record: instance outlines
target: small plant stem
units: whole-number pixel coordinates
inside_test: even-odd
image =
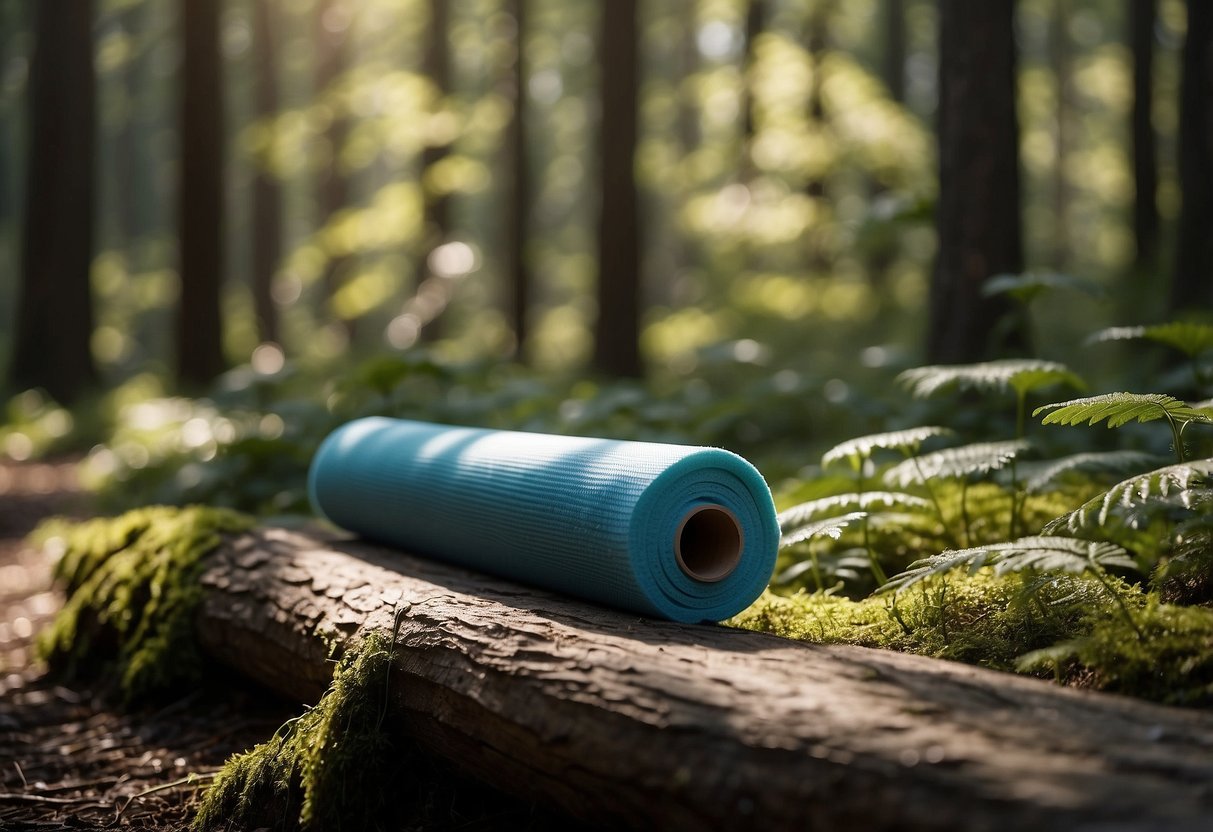
[[[948,525],[938,498],[928,479],[923,474],[917,455],[912,455],[906,450],[906,456],[912,460],[915,470],[927,493],[934,507],[940,523],[949,542],[953,545],[959,545],[959,539]]]
[[[1185,463],[1186,459],[1183,447],[1182,434],[1182,429],[1170,413],[1164,409],[1164,413],[1172,430],[1174,445],[1178,463]]]
[[[812,573],[819,593],[824,592],[824,583],[819,565],[818,555],[815,548],[809,545],[809,554],[811,562]]]
[[[1092,568],[1088,570],[1101,584],[1120,609],[1126,621],[1141,642],[1146,642],[1145,633],[1140,629],[1123,599],[1107,580],[1101,568]]]
[[[965,534],[964,542],[966,547],[972,547],[972,534],[970,526],[970,521],[967,503],[968,477],[962,478],[961,485],[961,510],[963,526]]]
[[[1012,456],[1010,462],[1011,486],[1011,507],[1009,523],[1009,538],[1014,540],[1017,536],[1017,529],[1019,524],[1020,502],[1019,482],[1017,472],[1017,458]],[[1018,440],[1023,440],[1025,432],[1026,391],[1016,389],[1017,402],[1016,411],[1016,432],[1014,437]]]
[[[865,513],[861,521],[861,532],[864,546],[868,559],[871,572],[879,587],[889,582],[887,576],[880,565],[871,544],[867,514]],[[866,459],[861,461],[857,469],[857,493],[861,495],[860,509],[862,509],[862,495],[864,491],[864,483],[863,468],[866,463]]]

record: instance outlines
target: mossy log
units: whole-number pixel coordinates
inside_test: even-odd
[[[1080,691],[937,660],[862,648],[813,646],[719,626],[690,626],[644,620],[370,545],[311,532],[265,529],[232,538],[207,560],[197,626],[205,651],[281,693],[314,703],[330,679],[332,645],[377,628],[397,633],[390,692],[411,739],[503,789],[555,806],[593,824],[658,829],[872,829],[943,830],[1206,829],[1213,812],[1213,716]]]

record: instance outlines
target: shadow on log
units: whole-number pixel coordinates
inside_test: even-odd
[[[861,648],[808,645],[725,627],[662,623],[599,608],[371,545],[310,532],[265,529],[230,540],[208,560],[197,630],[206,649],[225,663],[282,693],[314,703],[330,678],[329,644],[400,620],[391,690],[412,739],[492,784],[597,824],[657,829],[810,828],[1017,830],[1140,829],[1205,830],[1213,811],[1213,715],[1172,709],[926,658]]]

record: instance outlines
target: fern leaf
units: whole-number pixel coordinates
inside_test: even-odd
[[[1052,272],[1031,272],[1022,274],[1003,274],[992,277],[982,285],[982,292],[985,297],[1007,294],[1022,302],[1029,302],[1045,291],[1063,289],[1078,291],[1092,297],[1102,297],[1106,295],[1104,287],[1093,281],[1067,274]]]
[[[955,435],[953,431],[945,427],[923,426],[904,430],[873,434],[853,438],[836,445],[825,453],[822,458],[822,466],[827,467],[841,460],[851,460],[867,458],[876,450],[896,450],[908,453],[916,453],[925,440],[935,437]]]
[[[1080,377],[1064,365],[1057,362],[1031,359],[1009,359],[966,365],[932,365],[906,370],[897,377],[897,381],[907,387],[914,397],[926,398],[943,389],[954,386],[963,389],[974,389],[984,391],[1001,391],[1014,390],[1022,394],[1034,389],[1054,384],[1063,384],[1082,390],[1087,386]]]
[[[900,508],[915,511],[930,511],[930,503],[917,496],[900,492],[873,491],[869,492],[841,494],[805,502],[792,507],[780,513],[778,519],[781,530],[785,534],[814,519],[826,515],[836,515],[841,512],[854,511],[870,511],[876,508]]]
[[[1037,493],[1046,490],[1068,475],[1075,474],[1113,474],[1121,476],[1157,467],[1161,459],[1155,455],[1133,450],[1114,450],[1116,451],[1078,453],[1044,463],[1027,482],[1027,491]]]
[[[840,516],[832,517],[802,525],[781,537],[779,548],[784,548],[814,537],[826,536],[836,540],[841,536],[843,530],[852,523],[867,516],[867,512],[853,512]]]
[[[1027,440],[1006,441],[978,443],[937,451],[904,461],[889,469],[884,475],[884,484],[896,488],[906,488],[932,478],[959,478],[979,474],[987,474],[1006,465],[1029,447]]]
[[[1108,568],[1137,569],[1129,551],[1114,543],[1053,536],[1032,536],[1009,542],[949,551],[912,563],[909,569],[889,581],[880,591],[902,590],[932,576],[941,575],[965,566],[971,574],[983,566],[992,566],[997,574],[1021,571],[1055,573],[1103,572]]]
[[[1113,327],[1102,330],[1092,335],[1088,342],[1104,342],[1108,341],[1145,339],[1168,345],[1192,357],[1213,348],[1213,325],[1194,322],[1171,322],[1150,326]]]
[[[1166,394],[1139,394],[1124,392],[1117,392],[1044,405],[1033,410],[1033,416],[1048,412],[1041,424],[1079,425],[1085,423],[1092,426],[1106,419],[1108,428],[1119,427],[1130,422],[1146,422],[1165,417],[1181,422],[1192,421],[1208,422],[1212,421],[1208,415]]]
[[[1042,529],[1047,534],[1065,531],[1076,533],[1088,528],[1106,526],[1114,513],[1139,512],[1144,509],[1181,507],[1187,509],[1205,505],[1209,500],[1213,500],[1213,488],[1209,485],[1213,476],[1213,458],[1163,467],[1122,481],[1107,491],[1089,500],[1077,509],[1053,520]]]

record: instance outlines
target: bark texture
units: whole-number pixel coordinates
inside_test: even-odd
[[[181,168],[178,198],[180,292],[176,320],[176,369],[179,382],[189,388],[202,389],[225,369],[222,342],[221,285],[224,262],[224,135],[220,30],[221,0],[182,0],[180,29],[182,40]]]
[[[1159,226],[1157,203],[1158,174],[1156,140],[1152,119],[1153,103],[1153,70],[1156,11],[1156,0],[1130,0],[1130,30],[1129,35],[1133,64],[1133,100],[1131,118],[1131,129],[1135,193],[1133,220],[1137,266],[1144,268],[1154,265],[1157,257]]]
[[[1213,155],[1213,4],[1205,0],[1188,0],[1188,28],[1183,49],[1180,92],[1179,175],[1182,197],[1174,275],[1172,284],[1171,303],[1172,310],[1213,308]]]
[[[639,377],[643,371],[639,345],[641,296],[638,200],[634,171],[634,161],[638,132],[638,61],[637,0],[613,0],[601,3],[600,55],[602,108],[599,146],[601,205],[598,228],[598,316],[595,330],[594,369],[606,376]]]
[[[282,196],[277,176],[270,168],[269,158],[255,159],[252,201],[253,226],[251,287],[259,339],[264,342],[280,341],[277,307],[273,298],[273,282],[282,257]],[[277,116],[279,109],[277,73],[278,31],[278,10],[276,0],[253,0],[252,19],[253,57],[254,61],[253,93],[256,118],[264,125]]]
[[[29,81],[30,117],[21,264],[9,382],[17,390],[40,386],[61,403],[70,403],[96,381],[97,374],[89,345],[94,321],[90,281],[94,217],[96,126],[92,31],[93,3],[44,0],[33,7],[34,42]]]
[[[527,28],[527,0],[511,0],[509,8],[515,22],[515,52],[512,70],[513,110],[508,131],[509,166],[511,174],[506,215],[508,243],[508,300],[506,304],[514,335],[514,357],[525,362],[529,333],[529,319],[531,280],[528,259],[531,195],[530,170],[527,141],[527,94],[528,72],[526,60]]]
[[[314,702],[329,678],[328,640],[342,642],[369,628],[398,626],[391,694],[414,740],[490,782],[604,826],[664,829],[839,829],[964,830],[1203,829],[1213,809],[1213,715],[1185,712],[924,658],[856,648],[812,646],[729,628],[652,622],[365,544],[296,531],[264,529],[234,539],[212,556],[202,581],[208,591],[197,621],[205,648],[221,660],[283,694]]]
[[[936,214],[939,248],[931,287],[927,347],[929,361],[936,363],[962,363],[979,360],[1023,346],[1024,335],[1008,315],[1010,304],[1005,298],[984,298],[981,285],[991,276],[1023,271],[1020,205],[1019,130],[1015,99],[1016,58],[1013,25],[1014,0],[990,0],[978,3],[967,0],[942,0],[939,8],[940,40],[938,128],[940,189]]]

